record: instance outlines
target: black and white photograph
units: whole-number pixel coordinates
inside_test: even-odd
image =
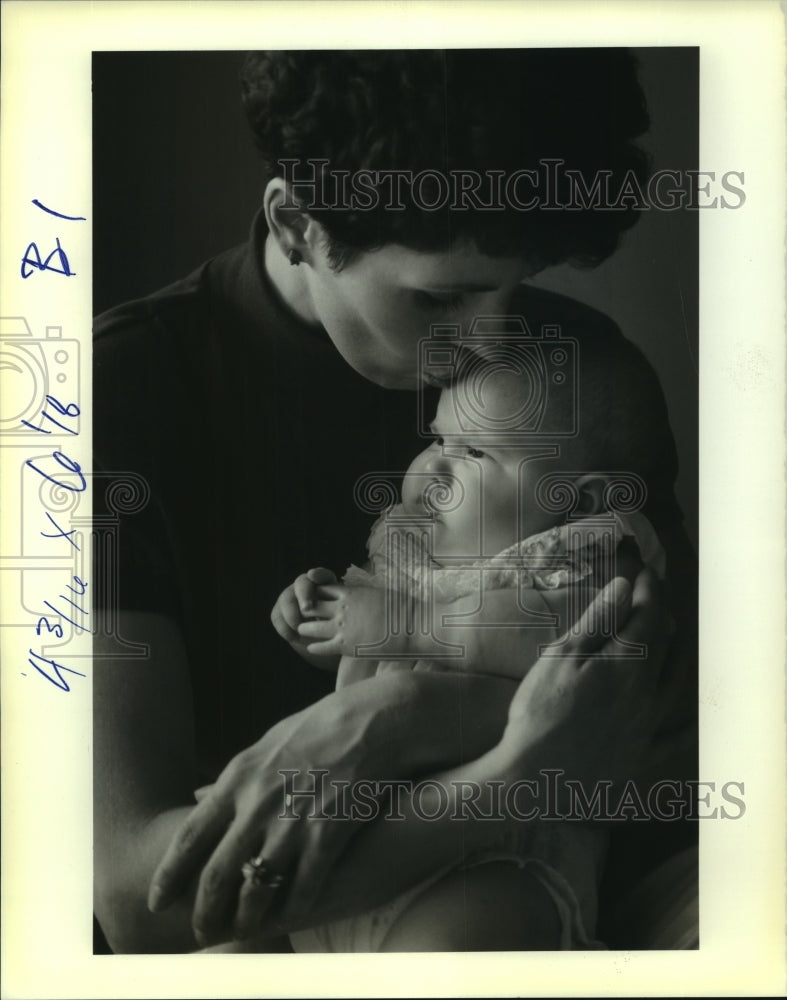
[[[104,588],[120,609],[94,673],[95,891],[98,923],[114,951],[186,951],[205,946],[322,951],[451,951],[697,947],[696,678],[697,209],[698,93],[698,49],[262,50],[249,53],[95,53],[93,58],[94,298],[128,302],[98,315],[94,344],[94,469],[111,480],[129,472],[145,480],[147,504],[120,520],[115,585]],[[234,203],[251,219],[249,240],[224,253],[215,229],[228,228]],[[170,274],[202,228],[209,259],[184,276]],[[150,648],[145,661],[112,655],[121,638]],[[588,305],[573,297],[568,264],[582,267]],[[680,127],[652,126],[643,75],[664,118]],[[592,296],[595,269],[627,252],[631,263],[606,271]],[[713,195],[742,201],[739,176]],[[694,542],[674,490],[679,469]],[[674,389],[674,417],[664,397],[664,381]],[[654,130],[668,149],[645,149]],[[122,267],[113,250],[124,232]],[[216,186],[192,179],[204,169]]]
[[[78,822],[71,831],[82,960],[102,969],[179,969],[165,995],[144,970],[138,995],[209,996],[223,973],[245,995],[315,995],[450,995],[472,981],[476,995],[631,995],[651,981],[669,996],[686,970],[702,968],[701,992],[717,991],[731,939],[783,974],[783,868],[783,781],[775,792],[757,763],[767,745],[784,770],[780,579],[766,601],[763,525],[780,519],[780,488],[754,448],[777,399],[781,347],[766,329],[749,289],[737,304],[718,258],[733,246],[743,266],[758,253],[749,212],[765,218],[751,145],[719,150],[718,42],[666,18],[656,38],[624,2],[631,29],[596,26],[587,4],[574,34],[552,4],[487,5],[512,30],[485,30],[479,4],[337,5],[226,4],[227,23],[208,5],[160,5],[196,27],[179,45],[174,27],[155,35],[150,3],[99,13],[78,59],[83,176],[71,186],[32,166],[8,225],[20,247],[14,283],[4,280],[3,367],[21,402],[3,408],[4,467],[13,470],[21,540],[3,551],[4,617],[22,711],[66,728],[61,762],[79,760]],[[307,972],[325,954],[343,955],[334,982]],[[773,5],[756,3],[750,33],[759,39]],[[735,933],[733,893],[752,941]],[[21,360],[35,366],[27,397]]]

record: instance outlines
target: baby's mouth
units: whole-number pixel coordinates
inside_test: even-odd
[[[433,387],[442,389],[450,385],[453,371],[448,368],[442,371],[422,372],[421,377],[423,384]]]

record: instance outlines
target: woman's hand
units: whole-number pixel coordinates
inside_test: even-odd
[[[211,787],[200,791],[200,800],[170,845],[152,878],[148,904],[155,913],[168,907],[201,869],[192,922],[196,939],[203,945],[227,939],[235,933],[239,938],[255,927],[233,926],[244,863],[264,849],[267,862],[296,886],[317,885],[353,832],[353,822],[328,819],[337,809],[335,780],[352,780],[375,769],[377,763],[366,747],[366,732],[376,716],[362,700],[330,696],[276,725],[258,742],[234,758]],[[285,776],[280,772],[289,772],[295,790],[318,788],[315,795],[294,795],[291,802],[285,800]],[[256,921],[265,909],[264,893],[258,893]]]
[[[200,801],[172,841],[152,877],[148,899],[150,909],[158,913],[179,898],[198,877],[192,924],[199,943],[205,944],[255,932],[270,901],[271,892],[256,891],[253,908],[248,907],[244,882],[242,910],[236,915],[243,863],[263,852],[271,869],[287,878],[277,895],[286,897],[289,912],[309,913],[311,903],[357,825],[353,820],[321,818],[333,815],[340,782],[384,780],[444,766],[466,752],[475,756],[492,746],[502,729],[512,689],[489,678],[403,673],[393,673],[348,686],[274,726],[255,744],[235,757],[211,787],[200,792]],[[313,771],[326,775],[320,811],[314,809],[314,796],[295,796],[290,808],[285,801],[284,771],[291,773],[296,789],[313,788]],[[358,895],[361,907],[366,899],[362,890]]]
[[[670,628],[653,576],[647,569],[638,576],[633,593],[627,582],[615,579],[589,607],[576,634],[540,659],[519,686],[471,675],[421,674],[390,675],[353,685],[274,727],[263,739],[233,760],[172,842],[152,881],[151,908],[165,908],[202,867],[193,920],[198,940],[207,943],[229,937],[235,911],[238,936],[276,932],[383,901],[435,868],[461,860],[463,852],[495,831],[492,824],[433,823],[425,838],[423,821],[365,824],[348,852],[343,851],[359,824],[328,819],[276,819],[284,810],[284,787],[279,770],[292,770],[304,777],[311,768],[325,768],[331,781],[401,777],[432,772],[463,757],[470,762],[440,775],[445,780],[514,780],[558,767],[569,777],[591,783],[633,773],[635,758],[650,736],[659,672]],[[288,879],[276,895],[276,925],[263,926],[274,893],[261,891],[238,907],[242,865],[262,850],[272,869]],[[627,621],[616,638],[606,640],[599,624],[611,604],[617,608],[617,622]],[[622,641],[647,645],[648,657],[619,657]],[[509,705],[507,724],[498,744],[488,734],[504,729],[499,702],[502,691]],[[312,803],[298,799],[296,812],[303,817]],[[329,816],[335,798],[328,794],[323,811]]]
[[[479,822],[460,803],[461,789],[469,784],[490,792],[493,782],[507,784],[526,778],[538,780],[541,770],[558,769],[589,787],[600,781],[632,777],[640,752],[647,747],[656,714],[654,709],[660,672],[672,628],[658,591],[658,582],[648,569],[638,574],[633,591],[624,579],[613,580],[588,608],[576,633],[541,657],[515,690],[502,740],[480,757],[430,776],[430,783],[438,781],[446,793],[448,806],[441,811],[423,805],[428,816],[440,812],[439,819],[425,823],[406,800],[402,800],[403,821],[366,824],[332,868],[311,908],[310,922],[355,913],[355,898],[372,879],[372,904],[382,903],[439,868],[461,863],[468,854],[500,836],[503,826],[515,833],[523,821],[507,814],[503,823]],[[605,638],[601,625],[612,607],[616,608],[617,638]],[[292,915],[286,905],[275,915],[287,925],[308,926],[301,913]],[[620,657],[622,642],[645,647],[648,656]],[[492,809],[482,793],[477,805],[483,812]]]
[[[636,578],[633,590],[625,579],[617,577],[598,595],[564,641],[554,644],[522,681],[510,705],[507,725],[497,752],[508,756],[513,777],[520,771],[516,758],[537,746],[548,767],[560,767],[567,776],[592,785],[603,780],[617,781],[633,776],[638,762],[648,748],[657,722],[657,692],[661,668],[674,628],[659,593],[659,583],[650,569],[643,569]],[[614,623],[617,631],[610,636],[610,624]]]

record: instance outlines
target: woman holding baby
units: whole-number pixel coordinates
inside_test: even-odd
[[[427,830],[404,796],[401,821],[325,821],[339,806],[334,789],[344,783],[437,776],[446,789],[464,781],[505,786],[555,768],[586,785],[664,771],[649,748],[675,724],[672,699],[691,683],[665,655],[672,630],[691,623],[691,600],[668,599],[635,548],[585,602],[580,623],[555,656],[524,660],[527,629],[510,629],[497,660],[464,671],[384,670],[332,693],[333,678],[305,663],[295,604],[336,598],[315,588],[341,586],[335,577],[297,578],[312,566],[340,574],[351,561],[361,564],[371,518],[354,500],[353,487],[371,472],[400,478],[424,445],[418,423],[419,345],[436,325],[468,327],[476,317],[522,315],[532,332],[559,326],[564,336],[617,345],[621,337],[608,318],[522,283],[543,268],[562,261],[595,264],[611,254],[635,215],[630,209],[549,211],[541,160],[561,161],[589,181],[600,171],[644,177],[647,163],[634,142],[648,125],[631,58],[619,49],[480,52],[254,53],[243,66],[243,100],[263,158],[268,185],[249,240],[159,293],[113,310],[98,321],[95,348],[95,463],[105,470],[131,469],[149,481],[152,501],[126,533],[120,557],[120,633],[151,648],[148,659],[132,668],[108,651],[95,674],[96,912],[114,951],[189,951],[212,945],[249,951],[283,948],[282,935],[384,906],[431,878],[430,894],[409,900],[410,928],[397,942],[395,921],[372,947],[447,949],[591,947],[596,928],[566,934],[577,913],[564,911],[547,878],[514,881],[508,856],[468,865],[501,836],[482,822],[434,822]],[[692,565],[671,491],[675,459],[668,429],[655,442],[658,487],[643,507],[666,557],[668,580]],[[317,769],[330,776],[321,810],[310,816],[309,796],[286,803],[281,772],[307,777]],[[598,626],[613,606],[621,639],[649,647],[647,660],[617,659]],[[441,178],[461,174],[462,204],[444,198]],[[150,417],[128,414],[127,398],[146,398]],[[329,638],[317,613],[308,645]],[[499,191],[518,202],[488,211]],[[518,836],[524,821],[509,816],[505,828]],[[678,743],[667,737],[657,742],[669,755]],[[293,583],[288,611],[278,600]],[[458,878],[466,907],[454,905]],[[423,406],[439,413],[437,392]],[[518,170],[520,183],[497,185]],[[292,805],[301,819],[279,818]],[[428,372],[435,384],[451,373]]]

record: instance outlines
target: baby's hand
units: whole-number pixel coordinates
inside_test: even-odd
[[[316,605],[321,597],[321,585],[326,584],[337,584],[336,574],[327,569],[319,567],[310,570],[297,578],[295,582],[284,590],[277,600],[271,613],[271,621],[278,634],[292,645],[308,662],[316,662],[308,652],[309,642],[300,636],[298,632],[299,625],[313,618],[316,614]],[[321,667],[329,666],[325,663],[317,663]]]
[[[386,590],[363,586],[348,587],[340,584],[319,586],[321,598],[315,605],[315,618],[298,625],[298,633],[302,640],[307,640],[306,650],[312,654],[339,654],[355,657],[359,655],[358,647],[375,644],[386,640],[384,649],[375,652],[374,656],[408,653],[406,630],[402,628],[396,637],[391,636],[387,627],[387,605],[388,595]]]

